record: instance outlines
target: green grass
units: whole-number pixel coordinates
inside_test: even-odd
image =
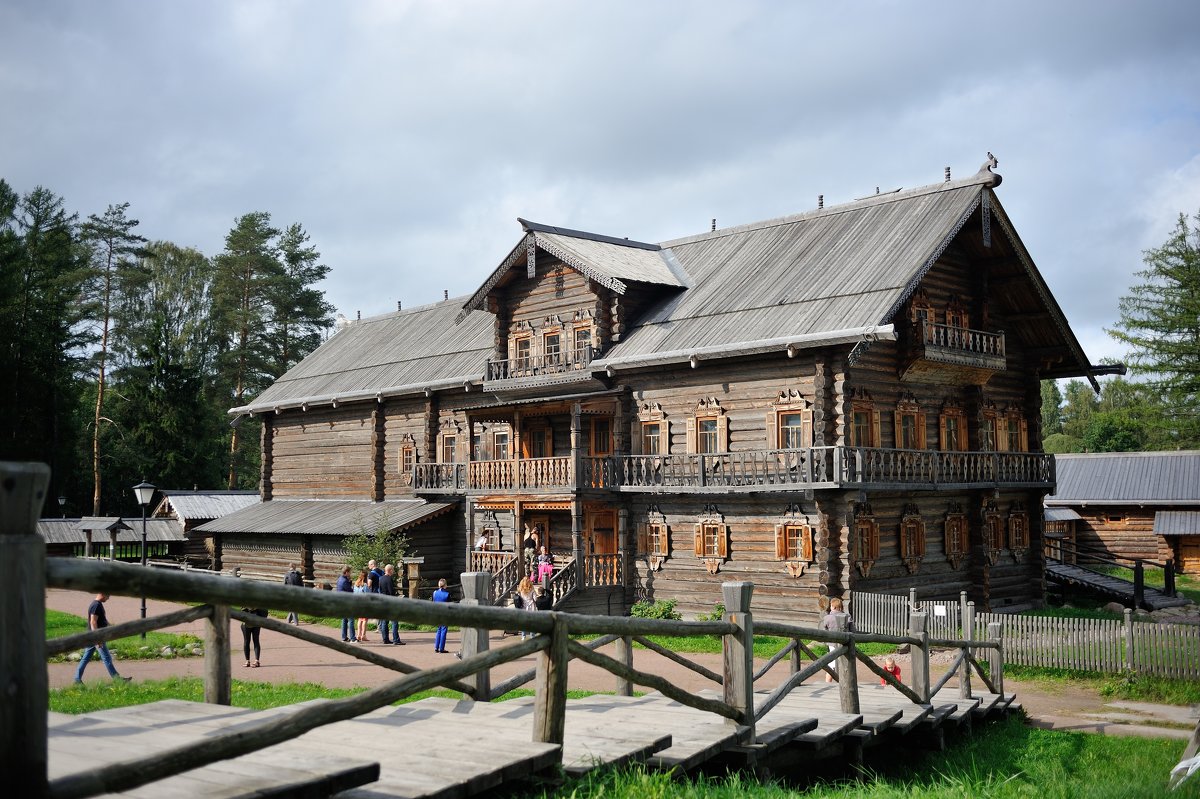
[[[140,636],[117,639],[108,643],[109,650],[117,660],[141,660],[168,657],[191,657],[191,644],[202,644],[201,639],[195,635],[154,632],[148,632],[144,641]],[[53,610],[46,609],[46,640],[87,631],[86,621],[81,617]],[[51,662],[62,662],[68,659],[67,654],[48,659]],[[170,647],[176,652],[170,656],[161,654],[165,647]]]
[[[1117,674],[1012,665],[1005,665],[1005,678],[1049,688],[1068,685],[1093,691],[1106,698],[1130,701],[1141,701],[1182,706],[1200,704],[1200,681],[1175,679],[1133,673]]]
[[[1183,741],[1151,740],[1048,731],[1029,728],[1016,718],[977,729],[972,735],[956,737],[944,753],[924,752],[908,747],[881,747],[867,751],[868,770],[854,779],[845,775],[817,776],[809,769],[785,781],[759,780],[745,773],[679,778],[638,768],[600,771],[537,794],[548,799],[655,799],[678,796],[682,799],[778,799],[801,796],[811,799],[883,799],[887,797],[931,797],[935,799],[978,797],[1055,799],[1114,797],[1177,797],[1181,799],[1200,796],[1200,780],[1172,793],[1166,790],[1166,778],[1183,751]]]
[[[1200,605],[1200,579],[1194,576],[1176,573],[1175,578],[1176,590],[1179,595],[1186,597]],[[1089,565],[1086,567],[1114,577],[1133,582],[1133,572],[1130,568]],[[1144,571],[1144,581],[1146,586],[1162,589],[1164,585],[1164,572],[1156,568],[1147,567]]]

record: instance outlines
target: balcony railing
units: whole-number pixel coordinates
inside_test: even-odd
[[[618,553],[607,553],[605,554],[594,554],[584,556],[585,587],[610,587],[623,585],[621,567],[622,555]]]
[[[580,370],[588,366],[593,358],[593,349],[590,344],[580,348],[511,358],[503,360],[488,360],[485,381],[497,381],[536,377]]]
[[[970,329],[922,320],[922,343],[929,346],[984,356],[1005,358],[1005,343],[1004,334]]]
[[[580,458],[577,477],[570,457],[473,462],[467,465],[417,464],[414,481],[418,493],[517,492],[557,492],[581,490],[674,491],[684,493],[698,489],[781,490],[872,484],[928,485],[972,484],[1045,485],[1055,482],[1054,456],[1043,453],[1005,452],[955,452],[856,447],[816,447],[784,450],[759,450],[723,453]]]

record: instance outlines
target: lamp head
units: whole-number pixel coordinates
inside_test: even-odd
[[[149,504],[157,487],[144,481],[132,488],[139,504],[145,506]]]

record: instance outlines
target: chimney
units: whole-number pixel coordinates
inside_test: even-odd
[[[444,290],[444,294],[443,301],[448,300],[448,290]]]
[[[397,300],[397,310],[398,312],[402,310],[402,302],[399,300]]]
[[[356,316],[358,321],[361,321],[361,312],[360,310],[356,312]]]
[[[824,203],[824,199],[823,194],[819,195],[818,196],[818,210],[823,209]]]
[[[944,169],[944,182],[951,182],[951,169],[948,165]]]
[[[717,229],[716,220],[715,218],[712,218],[711,223],[711,231],[715,231]]]

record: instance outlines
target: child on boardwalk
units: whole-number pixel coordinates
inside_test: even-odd
[[[894,657],[889,655],[885,658],[883,666],[884,670],[894,676],[897,681],[901,681],[901,670],[899,666],[895,661]],[[881,685],[887,685],[887,680],[881,677]]]
[[[449,602],[450,594],[447,588],[447,582],[444,578],[440,578],[437,587],[432,596],[433,602]],[[437,628],[435,639],[435,652],[440,653],[446,653],[447,651],[445,647],[448,628],[445,624]]]

